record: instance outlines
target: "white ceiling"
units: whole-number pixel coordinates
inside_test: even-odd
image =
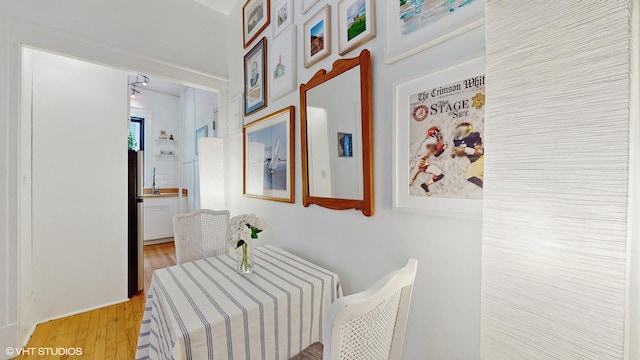
[[[193,0],[212,9],[227,15],[240,0]]]

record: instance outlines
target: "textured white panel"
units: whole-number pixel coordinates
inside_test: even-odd
[[[630,1],[488,1],[486,18],[487,40],[487,74],[486,149],[489,154],[485,167],[481,341],[481,354],[483,359],[622,359],[624,351],[624,325],[629,127]]]

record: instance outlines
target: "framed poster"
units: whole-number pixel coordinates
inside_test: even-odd
[[[316,4],[321,0],[302,0],[302,10],[303,14],[305,14]]]
[[[242,99],[243,97],[241,93],[230,100],[229,107],[229,133],[230,135],[241,133],[243,125],[242,106]]]
[[[331,17],[330,5],[325,5],[322,9],[305,22],[303,34],[304,38],[304,65],[306,69],[310,67],[331,54],[331,25],[330,21]]]
[[[482,25],[484,21],[485,0],[388,0],[386,4],[387,19],[385,49],[385,62],[390,64],[417,53]]]
[[[244,126],[243,130],[244,140],[243,163],[244,171],[243,182],[244,196],[290,203],[294,203],[294,148],[295,107],[291,106],[280,110],[250,124]]]
[[[479,218],[481,213],[484,170],[484,143],[485,77],[484,57],[448,69],[395,85],[394,90],[395,125],[394,130],[394,210],[419,212],[442,216]]]
[[[271,43],[269,53],[269,63],[270,95],[272,100],[279,98],[294,91],[297,87],[296,76],[296,71],[297,67],[296,60],[296,28],[293,24],[289,29],[285,30],[278,38]]]
[[[199,139],[203,137],[207,137],[208,135],[208,125],[203,125],[203,126],[197,129],[195,135],[195,158],[197,159],[199,156]]]
[[[270,0],[247,0],[243,6],[243,41],[245,49],[251,44],[270,23]]]
[[[244,60],[244,91],[245,103],[244,110],[245,116],[253,113],[267,106],[267,98],[266,63],[267,40],[264,37],[258,44],[245,55]]]
[[[375,0],[342,0],[338,5],[339,55],[344,55],[355,48],[365,43],[376,36],[375,23]]]
[[[273,27],[273,37],[274,39],[288,27],[293,23],[293,0],[276,0],[274,7],[274,12],[275,19]]]

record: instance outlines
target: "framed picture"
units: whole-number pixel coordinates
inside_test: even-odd
[[[376,36],[375,23],[375,0],[343,0],[338,4],[339,54],[344,55],[355,48],[365,43]]]
[[[302,10],[303,14],[305,14],[316,4],[321,0],[302,0]]]
[[[346,133],[338,132],[338,157],[349,157],[349,158],[353,157],[353,133]]]
[[[245,55],[244,60],[244,95],[245,99],[244,114],[249,115],[267,106],[267,98],[266,63],[267,40],[264,37],[258,44]]]
[[[385,62],[390,64],[417,53],[482,25],[484,21],[485,0],[459,0],[455,1],[447,0],[391,0],[386,2],[387,23],[386,28]]]
[[[331,54],[331,30],[330,17],[331,13],[329,4],[325,6],[313,16],[305,22],[303,34],[304,36],[304,65],[306,69],[310,67]]]
[[[208,135],[208,125],[204,125],[196,130],[195,137],[195,158],[197,159],[199,155],[199,139],[203,137],[207,137]]]
[[[243,40],[245,49],[251,44],[270,23],[270,0],[247,0],[243,6]]]
[[[269,52],[269,63],[270,95],[272,100],[279,98],[294,91],[297,87],[296,76],[296,27],[293,25],[279,36],[276,40],[272,41]]]
[[[278,111],[250,124],[244,126],[243,130],[244,140],[244,180],[243,187],[245,196],[289,203],[294,203],[294,140],[295,108],[291,106]]]
[[[273,27],[273,37],[274,39],[288,27],[293,23],[293,0],[276,0],[274,7],[274,12],[275,19]]]
[[[229,133],[230,135],[241,133],[243,125],[242,106],[242,99],[243,97],[241,93],[230,100],[229,105]]]
[[[395,126],[394,131],[394,185],[393,204],[394,210],[418,212],[441,216],[479,218],[481,213],[484,171],[484,155],[485,67],[484,58],[479,58],[448,69],[394,85]]]

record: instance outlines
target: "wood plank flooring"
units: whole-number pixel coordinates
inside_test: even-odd
[[[145,297],[144,292],[136,295],[126,302],[60,319],[47,322],[37,326],[26,348],[66,348],[70,347],[82,349],[82,356],[56,355],[22,355],[15,359],[101,359],[109,360],[113,359],[124,360],[134,359],[137,345],[137,339],[145,303]],[[175,250],[173,242],[163,244],[144,246],[145,290],[149,287],[153,270],[175,265]]]

